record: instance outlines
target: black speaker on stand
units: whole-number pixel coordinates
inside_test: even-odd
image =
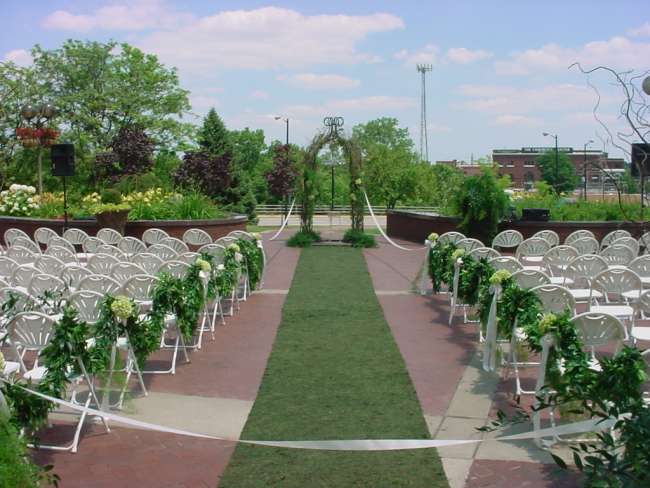
[[[63,184],[64,204],[64,232],[68,227],[67,200],[67,191],[66,176],[74,176],[75,171],[74,160],[74,144],[56,144],[51,146],[51,171],[53,176],[58,176],[62,177]]]

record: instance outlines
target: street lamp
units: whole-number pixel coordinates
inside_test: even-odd
[[[584,145],[583,153],[584,157],[583,162],[583,198],[586,202],[587,198],[587,156],[586,154],[587,146],[595,142],[592,140],[588,140]]]
[[[49,103],[44,103],[38,106],[28,104],[24,105],[20,110],[20,114],[28,125],[33,125],[34,129],[25,128],[21,130],[29,132],[22,137],[24,145],[38,146],[38,188],[39,194],[42,194],[43,188],[42,161],[43,147],[49,146],[58,136],[58,132],[52,129],[44,128],[48,121],[56,117],[58,112],[55,106]]]
[[[286,144],[288,147],[289,143],[289,120],[288,116],[287,118],[280,116],[276,116],[273,118],[277,121],[278,120],[282,120],[285,122],[286,126]]]
[[[276,116],[273,118],[277,121],[278,120],[283,120],[286,125],[286,141],[287,159],[289,156],[289,117]],[[284,220],[286,220],[288,212],[288,195],[284,195]]]
[[[559,193],[558,189],[559,183],[559,166],[558,143],[558,137],[555,133],[555,135],[545,132],[544,131],[543,136],[549,136],[554,138],[555,142],[555,189],[556,193]]]

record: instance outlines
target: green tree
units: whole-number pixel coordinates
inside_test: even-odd
[[[553,187],[557,194],[572,191],[577,187],[578,179],[575,171],[575,167],[566,153],[562,152],[557,152],[557,160],[555,150],[542,153],[537,159],[537,164],[541,171],[543,180]]]
[[[233,145],[231,139],[230,132],[226,129],[225,125],[214,108],[211,108],[204,119],[203,124],[198,133],[198,142],[202,150],[213,156],[222,156],[228,153],[232,158],[233,150]]]
[[[397,203],[412,197],[417,193],[418,180],[417,175],[417,158],[413,149],[413,142],[410,138],[408,129],[399,127],[399,122],[394,118],[381,118],[353,127],[353,136],[360,142],[364,155],[364,185],[373,202],[383,204],[388,208],[394,208]]]
[[[461,170],[449,165],[443,164],[436,164],[432,165],[426,162],[417,163],[417,194],[413,199],[412,203],[416,205],[421,205],[438,207],[443,214],[447,214],[451,212],[452,202],[463,183],[464,179],[464,175]]]
[[[456,212],[462,219],[459,228],[465,234],[479,239],[488,246],[497,232],[500,219],[505,215],[508,209],[509,199],[500,184],[492,168],[484,167],[481,175],[465,178],[454,202]]]

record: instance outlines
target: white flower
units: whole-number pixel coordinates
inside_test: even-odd
[[[3,372],[5,367],[5,361],[4,356],[2,352],[0,352],[0,374],[1,376]]]
[[[234,256],[235,261],[239,263],[243,260],[243,255],[241,253],[237,252],[236,252]]]
[[[9,188],[9,189],[11,192],[15,192],[19,189],[19,185],[15,184],[12,184]]]
[[[221,271],[225,270],[225,268],[224,264],[218,264],[216,269],[219,271]]]

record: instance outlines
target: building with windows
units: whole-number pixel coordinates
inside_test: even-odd
[[[509,175],[515,188],[531,188],[535,182],[541,180],[541,172],[536,163],[537,159],[541,154],[554,151],[555,147],[524,147],[520,149],[495,149],[492,153],[493,164],[498,165],[499,175]],[[581,182],[586,176],[588,188],[596,187],[601,189],[604,180],[608,180],[608,175],[619,175],[625,172],[625,164],[623,158],[609,158],[608,153],[598,150],[590,150],[576,149],[569,147],[559,147],[559,151],[565,153],[573,164]],[[607,175],[602,174],[604,169]]]

